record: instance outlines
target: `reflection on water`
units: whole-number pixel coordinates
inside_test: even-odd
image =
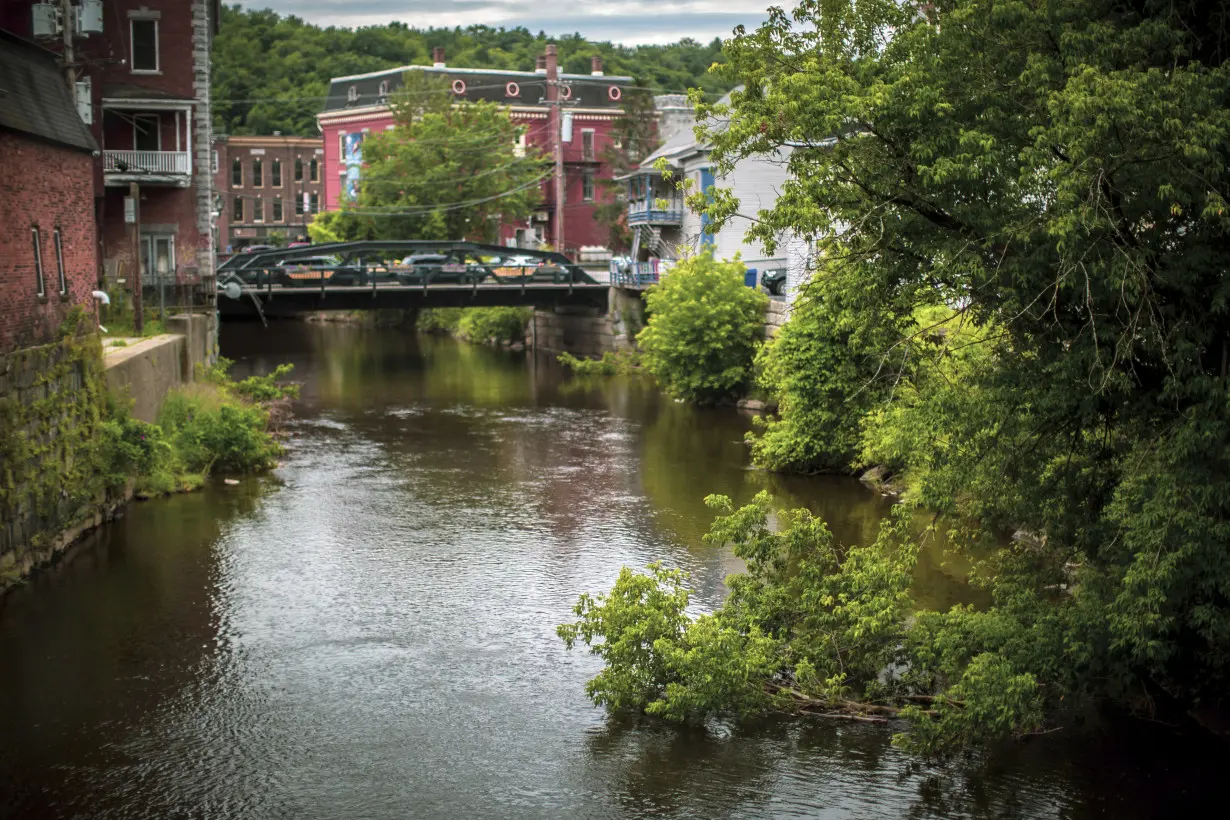
[[[275,476],[134,507],[95,544],[0,603],[0,817],[372,817],[1147,817],[1198,813],[1208,802],[1228,755],[1200,738],[1074,731],[939,769],[917,766],[895,751],[881,727],[781,720],[682,729],[642,719],[608,719],[584,699],[583,682],[598,670],[594,657],[565,652],[553,632],[580,592],[608,589],[620,567],[661,559],[692,572],[699,606],[716,607],[738,559],[700,541],[711,517],[702,497],[716,491],[742,503],[766,487],[783,506],[805,506],[828,520],[838,539],[871,540],[888,503],[851,480],[777,478],[748,468],[742,416],[672,403],[633,379],[571,380],[549,359],[342,326],[228,326],[223,347],[241,375],[293,361],[305,386],[287,457]],[[969,595],[938,549],[926,552],[916,580],[920,598],[932,605],[967,599]]]

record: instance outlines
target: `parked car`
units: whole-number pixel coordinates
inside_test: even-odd
[[[318,285],[324,282],[329,284],[346,285],[360,284],[362,280],[362,272],[356,267],[343,265],[341,259],[335,256],[316,256],[282,261],[277,264],[278,274],[274,280],[283,286],[296,287]]]
[[[460,261],[450,255],[436,254],[414,254],[404,258],[392,268],[398,282],[405,285],[436,284],[471,284],[485,280],[492,272],[487,266],[478,262]]]
[[[786,272],[783,268],[774,270],[766,270],[761,275],[760,283],[764,289],[773,295],[781,295],[784,293],[786,284]]]

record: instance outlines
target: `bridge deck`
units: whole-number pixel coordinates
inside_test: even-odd
[[[297,287],[267,285],[242,287],[240,300],[219,299],[219,309],[226,315],[256,315],[256,308],[251,296],[257,297],[265,314],[274,316],[328,310],[407,309],[446,307],[533,306],[538,307],[573,306],[603,310],[607,308],[610,286],[604,283],[530,282],[466,284],[442,283],[426,285],[409,285],[382,283],[376,285],[344,286],[317,285]]]

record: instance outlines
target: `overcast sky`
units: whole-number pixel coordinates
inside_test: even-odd
[[[629,44],[673,42],[688,36],[703,43],[715,37],[727,37],[735,25],[744,24],[750,29],[763,20],[773,0],[623,0],[566,0],[550,3],[539,0],[249,0],[241,4],[253,8],[269,7],[280,13],[293,14],[315,24],[353,27],[399,21],[413,27],[449,27],[482,24],[494,27],[523,26],[536,33],[541,30],[553,36],[578,32],[592,40]]]

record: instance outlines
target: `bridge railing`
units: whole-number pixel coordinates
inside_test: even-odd
[[[653,259],[646,262],[629,263],[612,260],[610,264],[610,283],[614,286],[643,288],[658,283],[669,272],[670,266],[668,260]]]
[[[530,284],[574,285],[593,283],[580,281],[573,270],[556,265],[526,266],[494,266],[467,264],[420,265],[409,267],[381,265],[313,266],[309,268],[287,266],[250,268],[228,272],[246,287],[271,291],[276,288],[339,288],[428,287],[434,285],[474,286],[489,285],[520,287]]]

